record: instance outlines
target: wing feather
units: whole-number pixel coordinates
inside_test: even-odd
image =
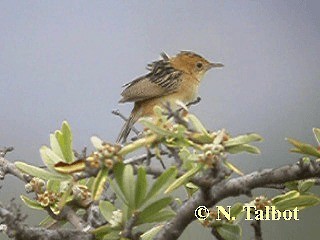
[[[119,102],[136,102],[145,100],[153,98],[170,94],[176,91],[179,87],[181,79],[182,72],[171,67],[170,63],[166,57],[164,59],[154,62],[148,65],[147,68],[150,72],[146,75],[136,79],[124,85],[125,88],[121,94],[123,98]]]

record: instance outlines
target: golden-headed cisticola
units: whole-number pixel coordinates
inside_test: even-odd
[[[223,67],[223,64],[219,63],[212,63],[196,53],[189,51],[182,51],[174,57],[170,57],[164,53],[161,54],[162,60],[155,61],[147,66],[149,73],[130,82],[124,85],[125,88],[121,94],[123,98],[118,102],[122,103],[127,102],[134,102],[134,107],[127,121],[124,125],[118,137],[117,142],[125,142],[133,125],[139,118],[151,116],[153,115],[153,109],[155,105],[162,105],[169,102],[171,106],[174,106],[177,100],[178,100],[186,104],[196,99],[198,94],[198,87],[204,75],[209,69],[217,67]]]

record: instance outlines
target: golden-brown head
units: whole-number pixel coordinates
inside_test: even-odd
[[[212,68],[217,67],[223,67],[224,65],[220,63],[212,63],[207,60],[201,56],[193,52],[189,51],[182,51],[174,57],[170,58],[170,60],[172,67],[188,74],[192,75],[198,79],[200,81],[203,77],[206,72]]]

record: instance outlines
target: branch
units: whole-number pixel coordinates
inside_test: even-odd
[[[13,150],[13,148],[5,148],[2,150],[0,150],[0,180],[3,180],[6,174],[10,174],[15,176],[24,182],[26,182],[26,183],[30,181],[32,177],[28,175],[23,173],[19,170],[18,170],[14,164],[10,162],[6,159],[3,157],[7,154],[6,153]]]
[[[300,180],[317,177],[320,177],[320,163],[313,161],[309,163],[305,163],[301,160],[297,164],[289,165],[273,169],[265,169],[261,171],[257,171],[240,177],[223,180],[212,187],[209,193],[210,197],[208,199],[201,190],[195,194],[186,202],[182,206],[173,219],[165,225],[157,235],[155,239],[158,240],[173,240],[178,238],[189,224],[196,219],[194,215],[194,211],[198,206],[203,205],[209,207],[211,207],[223,199],[233,196],[238,196],[242,194],[246,194],[255,188],[264,187],[269,184],[281,184],[289,181]]]
[[[261,222],[260,220],[254,220],[251,224],[251,225],[254,229],[254,231],[255,235],[254,240],[262,240]]]

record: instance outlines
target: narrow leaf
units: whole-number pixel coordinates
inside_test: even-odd
[[[143,220],[143,224],[144,223],[161,222],[170,220],[171,219],[175,216],[175,212],[169,209],[165,209],[155,214],[154,214],[144,218]]]
[[[37,167],[27,164],[23,162],[15,162],[15,166],[20,170],[32,176],[42,178],[40,179],[49,180],[71,181],[72,177],[68,175],[62,175],[57,173],[53,173]]]
[[[237,145],[229,147],[225,147],[225,150],[231,154],[236,154],[242,152],[246,152],[254,154],[259,154],[261,153],[259,149],[259,148],[256,147],[252,145],[247,144],[243,144],[241,145]]]
[[[148,206],[140,213],[139,212],[137,224],[140,224],[148,222],[147,220],[151,217],[158,214],[158,212],[169,205],[172,201],[171,197],[166,197],[156,201]]]
[[[58,141],[55,135],[56,134],[50,134],[50,146],[53,152],[57,155],[62,159],[64,159],[64,157],[62,152]]]
[[[72,146],[72,135],[71,130],[69,125],[65,120],[62,125],[61,131],[57,131],[56,130],[55,135],[59,143],[60,148],[66,162],[70,163],[74,161],[74,156]]]
[[[140,236],[140,239],[143,240],[153,240],[157,233],[162,229],[163,225],[160,225],[156,226],[152,228]]]
[[[114,205],[108,201],[100,201],[99,206],[100,211],[104,218],[109,222],[112,220],[113,213],[116,209]]]
[[[135,207],[135,189],[133,167],[130,165],[125,165],[124,171],[122,176],[123,180],[123,192],[128,202],[129,206],[131,209]]]
[[[99,172],[94,181],[92,188],[92,197],[94,201],[99,200],[104,189],[106,182],[108,178],[108,168],[104,167],[99,171]]]
[[[159,193],[161,191],[175,178],[176,174],[176,169],[175,167],[171,167],[159,176],[157,179],[153,184],[146,197],[144,198],[147,200],[151,199],[153,197]]]
[[[298,209],[302,209],[307,207],[311,207],[319,204],[320,202],[320,198],[316,196],[312,195],[301,195],[295,198],[287,199],[274,203],[275,207],[281,211],[288,210],[292,210],[298,207]]]
[[[223,239],[228,240],[238,240],[242,238],[242,231],[240,226],[228,223],[222,223],[222,224],[216,227],[217,232],[218,232]]]
[[[96,149],[99,150],[103,148],[102,144],[103,142],[101,139],[96,136],[93,136],[90,138],[91,142]]]
[[[138,168],[136,184],[135,189],[135,202],[136,208],[138,208],[145,203],[143,201],[145,198],[146,194],[148,185],[147,182],[146,171],[144,168],[140,167],[141,168]]]
[[[318,157],[320,157],[320,151],[319,151],[313,146],[309,144],[304,143],[296,140],[295,139],[287,138],[286,140],[293,145],[303,153],[306,154]]]
[[[43,208],[39,202],[38,204],[38,202],[27,197],[23,195],[20,196],[20,197],[25,204],[30,208],[39,210],[43,210]]]
[[[78,160],[71,163],[59,162],[54,165],[54,170],[61,173],[68,174],[84,171],[86,166],[85,160]]]
[[[183,185],[194,175],[203,167],[201,164],[197,164],[196,167],[193,168],[188,171],[180,177],[173,182],[165,191],[164,193],[167,194],[171,192],[179,187]]]
[[[249,133],[251,134],[241,135],[230,139],[225,142],[224,141],[225,147],[229,147],[239,145],[246,144],[255,141],[261,141],[263,138],[259,135],[255,133]]]
[[[317,142],[320,147],[320,128],[313,128],[313,132]]]
[[[173,133],[162,128],[156,125],[152,122],[146,119],[142,119],[138,121],[143,125],[148,128],[153,132],[160,136],[169,136],[173,135]]]

